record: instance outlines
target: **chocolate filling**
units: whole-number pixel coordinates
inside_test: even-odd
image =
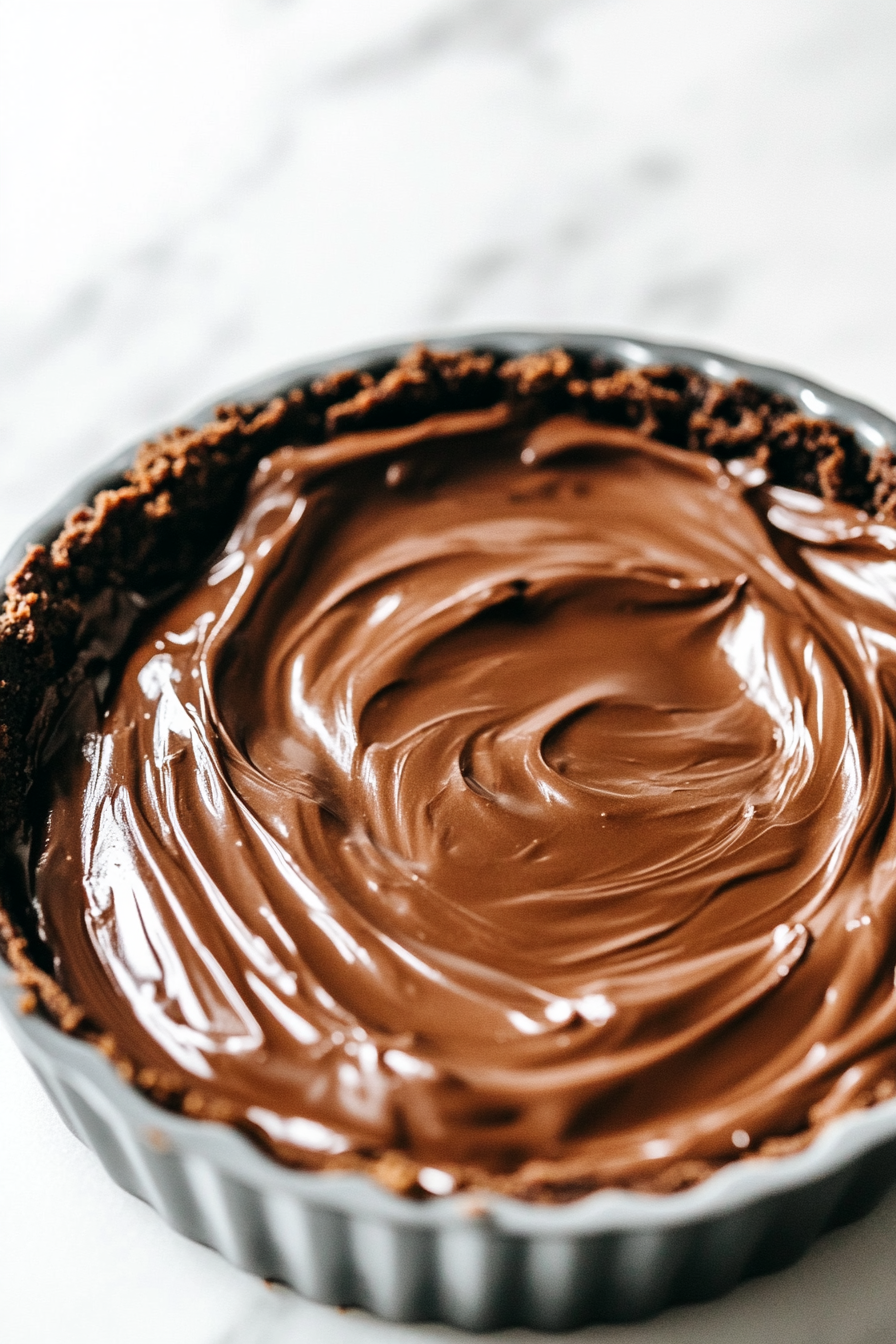
[[[6,678],[8,776],[4,803],[31,839],[27,884],[40,929],[10,946],[21,976],[65,1026],[90,1033],[138,1085],[172,1106],[241,1124],[287,1162],[366,1167],[397,1188],[416,1188],[421,1167],[532,1198],[566,1198],[603,1185],[677,1189],[741,1154],[799,1147],[831,1116],[890,1094],[896,1055],[896,905],[893,770],[896,615],[888,458],[871,464],[843,427],[801,418],[785,400],[742,383],[726,389],[684,369],[589,370],[560,350],[497,366],[490,355],[436,356],[421,350],[384,375],[342,374],[263,408],[224,408],[217,424],[146,449],[130,483],[74,519],[50,553],[35,552],[12,585],[0,657],[32,657],[36,686]],[[42,700],[37,729],[26,741],[27,693]]]

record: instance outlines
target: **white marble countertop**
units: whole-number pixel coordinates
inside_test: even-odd
[[[543,325],[648,332],[795,367],[896,411],[896,79],[896,5],[880,0],[478,0],[0,0],[0,550],[74,480],[126,442],[236,383],[318,352],[437,330]],[[273,1344],[307,1338],[326,1344],[462,1338],[440,1327],[401,1328],[315,1306],[252,1279],[166,1229],[153,1212],[117,1189],[63,1127],[8,1039],[0,1034],[0,1337],[13,1343]],[[799,1267],[704,1307],[676,1310],[644,1326],[586,1331],[581,1340],[734,1344],[882,1344],[896,1339],[896,1195],[863,1223],[827,1237]]]

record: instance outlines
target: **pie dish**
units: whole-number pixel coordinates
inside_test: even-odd
[[[665,1166],[666,1183],[643,1179],[583,1181],[581,1162],[554,1178],[492,1157],[491,1178],[476,1179],[474,1163],[455,1151],[404,1167],[388,1154],[351,1171],[337,1161],[318,1164],[331,1170],[297,1171],[273,1160],[228,1123],[233,1114],[164,1081],[102,1030],[92,1030],[92,1044],[78,1038],[81,1010],[54,978],[27,961],[23,943],[10,946],[20,985],[3,985],[13,1031],[70,1125],[95,1147],[116,1179],[160,1208],[176,1227],[221,1249],[231,1260],[288,1282],[321,1301],[360,1302],[393,1319],[435,1317],[478,1329],[516,1322],[557,1328],[592,1319],[633,1319],[679,1301],[714,1295],[746,1275],[789,1262],[825,1227],[855,1216],[884,1192],[896,1157],[896,1115],[889,1094],[889,1038],[882,1027],[877,1049],[882,1063],[854,1104],[820,1113],[818,1123],[766,1130],[764,1142],[726,1119],[733,1146],[728,1154],[706,1145]],[[841,425],[854,457],[844,456],[839,439],[810,461],[803,453],[801,471],[825,466],[848,510],[852,484],[866,478],[855,462],[894,443],[896,428],[885,417],[789,374],[753,367],[715,355],[610,337],[539,334],[471,337],[461,343],[517,367],[517,395],[551,397],[551,377],[569,380],[578,371],[553,355],[526,363],[527,351],[570,351],[570,358],[612,379],[612,370],[675,365],[706,381],[727,386],[744,377],[776,401],[779,413],[821,426],[830,419]],[[236,403],[271,403],[252,422],[289,414],[291,388],[317,386],[339,365],[371,372],[335,404],[377,415],[374,391],[399,350],[365,352],[297,371],[233,398]],[[176,540],[162,548],[163,567],[152,579],[156,590],[189,572],[217,538],[204,536],[202,508],[194,511],[182,550]],[[775,485],[776,528],[811,547],[821,521],[799,517],[800,475]],[[569,426],[569,405],[550,406],[552,442],[532,437],[522,444],[523,459],[589,448],[581,426]],[[759,431],[742,405],[723,425],[720,458],[739,459],[741,473],[762,469],[751,452]],[[769,971],[783,982],[815,934],[793,920],[776,924],[775,960]],[[590,447],[622,457],[663,436],[663,427],[644,419],[596,440]],[[547,1005],[559,1022],[557,1003],[571,1003],[589,1031],[599,1032],[616,1012],[616,1001],[596,992],[572,1001],[554,989]],[[739,589],[717,591],[676,596],[672,622],[738,599]],[[625,582],[652,585],[648,595],[628,590],[619,610],[657,610],[657,572],[638,571]],[[15,865],[9,862],[4,904],[27,926],[27,909],[15,887]],[[37,1014],[15,1012],[23,986],[66,1031]],[[47,863],[44,908],[50,924],[60,875]],[[386,445],[392,454],[409,451],[408,431],[420,417],[419,409],[396,428],[406,437]],[[121,460],[100,483],[87,483],[74,504],[90,498],[96,485],[118,484]],[[576,728],[564,740],[564,768],[576,772]],[[291,1158],[276,1129],[260,1136],[282,1160]],[[339,431],[377,432],[376,420],[345,420]],[[883,468],[872,488],[884,507],[891,486]],[[42,525],[48,539],[60,533],[64,507]],[[498,1152],[501,1124],[492,1122],[492,1138],[474,1154]],[[480,416],[490,408],[468,403],[450,409]],[[656,470],[682,472],[682,463],[667,456]],[[74,524],[85,535],[97,515],[83,514]],[[513,1009],[532,1035],[530,1007]],[[706,423],[703,444],[712,453],[714,423]],[[217,412],[222,438],[233,412]],[[850,809],[840,798],[830,816],[845,816]],[[704,699],[697,706],[703,714],[723,708]],[[485,777],[481,769],[469,772],[480,793]],[[601,498],[607,498],[613,480],[605,473]],[[660,708],[670,700],[666,690],[653,696]],[[165,528],[166,507],[158,506],[158,527]],[[589,1189],[625,1183],[636,1189]],[[97,648],[83,637],[84,612],[80,650]],[[560,748],[549,759],[559,772]],[[831,526],[844,524],[834,507]],[[49,638],[65,641],[60,625]],[[446,408],[429,404],[430,418]],[[878,526],[865,511],[863,525]],[[862,545],[879,544],[870,533]],[[680,594],[681,579],[669,580]]]

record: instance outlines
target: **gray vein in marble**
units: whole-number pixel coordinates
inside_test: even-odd
[[[677,272],[671,269],[667,278],[657,281],[646,289],[638,313],[639,320],[646,326],[670,327],[688,325],[709,325],[720,320],[731,297],[732,283],[729,268],[719,267]]]
[[[593,8],[604,0],[450,0],[435,13],[422,20],[400,39],[368,52],[334,71],[325,82],[331,87],[389,78],[412,71],[420,74],[428,63],[455,54],[483,52],[497,53],[504,58],[519,56],[538,63],[537,46],[545,28],[560,16],[584,5]]]
[[[687,168],[676,155],[658,151],[637,156],[613,170],[597,173],[586,171],[574,185],[573,173],[564,166],[563,191],[553,191],[552,171],[547,164],[537,202],[519,203],[492,222],[492,240],[454,261],[428,305],[427,316],[435,323],[456,321],[500,286],[512,286],[526,272],[542,271],[541,284],[563,291],[579,272],[600,283],[600,252],[612,239],[663,212],[671,195],[686,184]],[[724,272],[698,272],[660,281],[645,289],[639,314],[644,320],[674,320],[686,314],[697,320],[720,317],[729,293]]]
[[[177,224],[144,245],[112,261],[103,272],[90,278],[61,300],[57,309],[30,331],[0,329],[0,386],[18,379],[93,328],[105,326],[112,343],[119,348],[134,340],[144,322],[150,317],[163,285],[174,282],[189,236],[210,221],[225,218],[245,196],[257,191],[288,162],[294,141],[293,128],[286,119],[279,120],[248,162],[237,165],[231,176],[217,186],[205,203],[186,214]]]

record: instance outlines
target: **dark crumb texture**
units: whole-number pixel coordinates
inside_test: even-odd
[[[559,348],[504,361],[489,351],[437,352],[417,346],[390,368],[337,371],[260,405],[226,404],[200,429],[178,428],[141,447],[122,487],[100,492],[91,504],[74,511],[51,546],[33,546],[7,584],[0,631],[0,827],[8,845],[22,838],[38,718],[49,697],[76,669],[90,603],[104,590],[119,589],[153,597],[184,583],[229,532],[253,468],[261,457],[282,445],[313,445],[346,433],[403,426],[442,412],[479,409],[506,402],[521,420],[565,411],[633,430],[679,448],[712,454],[721,460],[750,456],[766,468],[774,482],[858,507],[884,518],[896,514],[896,458],[888,447],[871,458],[846,426],[801,415],[791,400],[741,379],[727,386],[680,365],[628,369]],[[85,1035],[116,1063],[120,1073],[158,1101],[191,1115],[227,1120],[219,1101],[205,1097],[181,1077],[132,1068],[108,1034],[91,1031],[83,1013],[46,970],[40,969],[41,949],[23,936],[22,924],[0,906],[0,942],[23,990],[22,1009],[31,1012],[40,1004],[62,1029]],[[416,1193],[417,1165],[398,1152],[375,1158],[348,1155],[336,1165],[365,1168],[394,1190]],[[525,1176],[526,1197],[555,1201],[579,1197],[594,1187],[587,1174],[563,1191],[533,1164]],[[689,1163],[664,1171],[662,1190],[683,1189],[710,1174],[706,1163]],[[809,1135],[767,1141],[787,1152],[804,1145]],[[508,1183],[508,1193],[517,1192],[520,1173]]]

